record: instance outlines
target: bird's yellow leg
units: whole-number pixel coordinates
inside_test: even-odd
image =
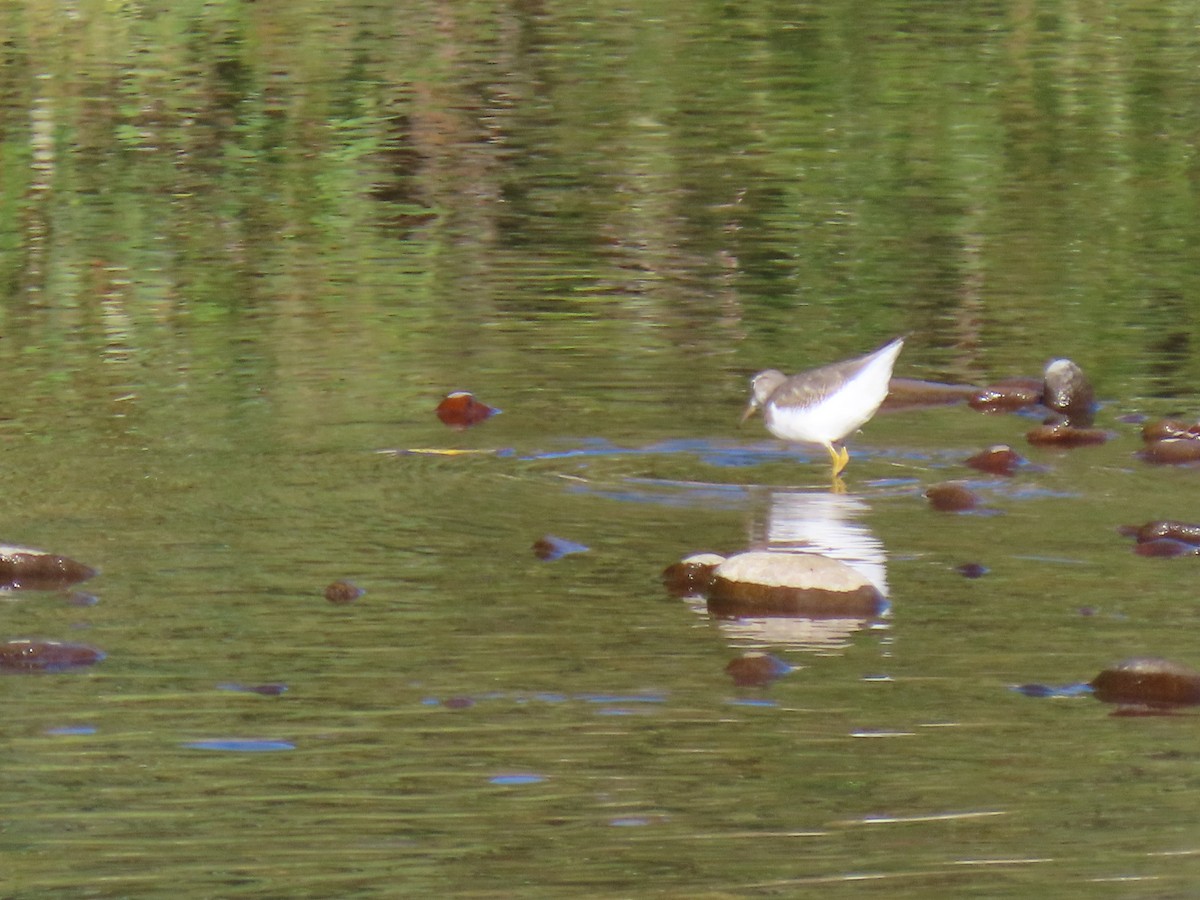
[[[838,448],[830,444],[826,446],[830,455],[833,467],[833,478],[838,478],[849,462],[849,451],[843,446]]]
[[[846,493],[845,483],[839,475],[849,461],[849,453],[844,447],[836,448],[831,444],[827,444],[826,448],[830,456],[832,465],[831,474],[831,492],[836,493]]]

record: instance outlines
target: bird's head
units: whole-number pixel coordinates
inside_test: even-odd
[[[779,370],[765,370],[755,375],[751,380],[751,397],[741,418],[743,423],[765,404],[770,396],[775,390],[787,377]]]

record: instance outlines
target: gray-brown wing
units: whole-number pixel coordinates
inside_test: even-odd
[[[774,403],[789,406],[814,406],[844,386],[846,382],[854,377],[873,358],[870,356],[831,364],[789,378],[772,393],[769,400]]]

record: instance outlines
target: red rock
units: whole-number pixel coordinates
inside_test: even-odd
[[[437,417],[449,427],[459,430],[463,430],[486,420],[501,411],[479,401],[470,392],[458,391],[446,396],[439,404],[436,410]]]

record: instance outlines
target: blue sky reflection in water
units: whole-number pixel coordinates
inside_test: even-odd
[[[0,185],[0,443],[5,539],[95,565],[94,605],[72,605],[55,591],[5,594],[3,638],[83,643],[107,655],[87,670],[6,677],[4,889],[15,896],[170,893],[185,896],[679,896],[881,890],[892,896],[1092,896],[1115,883],[1124,897],[1187,896],[1199,881],[1192,716],[1117,718],[1092,696],[1023,697],[1013,685],[1078,685],[1130,655],[1197,664],[1194,560],[1138,557],[1116,528],[1166,518],[1195,522],[1196,468],[1146,463],[1136,417],[1199,417],[1194,112],[1200,105],[1194,8],[1181,3],[1029,10],[884,2],[772,8],[536,5],[301,3],[165,7],[7,5],[0,13],[0,140],[7,175]],[[831,503],[821,451],[783,447],[737,422],[752,373],[771,365],[792,372],[862,352],[906,332],[897,375],[984,385],[1071,357],[1095,382],[1108,443],[1066,451],[1026,444],[1036,420],[951,407],[879,415],[855,438],[844,504]],[[884,616],[830,620],[712,616],[703,600],[668,595],[659,573],[686,554],[819,539],[870,565],[889,598]],[[463,432],[445,428],[433,411],[454,390],[470,390],[506,412]],[[922,497],[932,483],[966,479],[993,515],[939,514]],[[982,479],[964,460],[995,443],[1009,443],[1031,462],[1004,481]],[[766,684],[736,685],[725,668],[754,651],[792,667]],[[543,534],[589,547],[544,565],[530,549]],[[331,605],[324,586],[345,579],[367,591],[352,605]],[[537,785],[492,785],[504,774],[544,777]]]

